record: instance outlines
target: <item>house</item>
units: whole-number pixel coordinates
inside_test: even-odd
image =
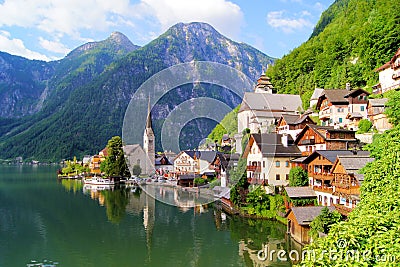
[[[244,95],[238,114],[238,132],[241,133],[244,129],[249,128],[252,133],[259,133],[257,132],[266,133],[275,130],[275,123],[280,118],[283,113],[295,114],[302,110],[302,102],[299,95],[277,94],[246,92]]]
[[[390,58],[392,59],[374,71],[379,72],[379,83],[373,87],[373,92],[376,94],[384,93],[387,91],[398,88],[400,87],[400,47],[395,54],[392,58]]]
[[[332,171],[334,178],[332,184],[335,188],[334,191],[334,195],[338,197],[339,199],[338,211],[347,217],[347,213],[351,211],[357,204],[360,200],[360,188],[361,184],[364,179],[364,175],[359,173],[359,171],[362,168],[368,163],[375,160],[368,155],[356,155],[339,155],[335,161],[332,167]]]
[[[302,153],[303,156],[308,156],[316,150],[347,150],[356,146],[358,141],[355,137],[355,132],[350,130],[340,129],[336,129],[332,126],[320,126],[316,125],[308,124],[298,135],[294,142],[298,147]]]
[[[301,156],[300,150],[293,144],[293,140],[288,135],[284,135],[273,133],[268,134],[252,134],[244,152],[243,157],[247,158],[247,176],[251,184],[258,184],[266,186],[268,185],[272,187],[271,190],[276,186],[287,186],[289,181],[289,172],[291,168],[291,164],[290,163],[291,159]]]
[[[313,93],[310,99],[310,106],[311,108],[316,107],[316,106],[318,102],[319,97],[323,94],[324,90],[325,89],[319,88],[315,88]]]
[[[173,171],[173,162],[171,162],[169,158],[164,154],[160,154],[162,155],[156,155],[155,162],[156,173],[163,174],[168,174],[168,173]]]
[[[310,243],[311,239],[309,235],[310,228],[310,224],[317,216],[321,214],[321,212],[324,207],[322,206],[308,206],[304,207],[292,207],[290,211],[288,212],[286,217],[288,221],[287,227],[287,231],[294,240],[303,245]],[[328,207],[329,211],[334,211],[336,207]]]
[[[215,165],[218,163],[219,165],[222,161],[221,160],[217,161],[216,159],[220,156],[222,157],[222,153],[214,151],[201,151],[197,150],[195,151],[188,150],[184,151],[181,151],[177,156],[174,161],[174,169],[173,169],[175,176],[179,177],[181,175],[191,174],[195,174],[200,176],[215,177],[218,173],[220,171],[220,167]]]
[[[282,114],[277,123],[276,130],[277,134],[290,134],[294,140],[297,136],[307,124],[315,124],[315,123],[310,117],[308,114],[296,115],[298,114]]]
[[[348,113],[346,116],[347,121],[348,119],[348,123],[347,128],[351,130],[358,130],[358,122],[362,119],[367,119],[367,111],[368,97],[370,93],[362,89],[357,89],[350,91],[347,95],[343,96],[348,100],[349,103],[348,108]]]
[[[384,115],[385,107],[385,105],[388,100],[387,98],[381,98],[379,99],[369,99],[367,106],[367,112],[369,120],[371,121],[376,130],[380,133],[384,132],[384,131],[389,129],[393,127],[390,123],[385,113]]]
[[[313,189],[307,186],[298,187],[300,186],[296,187],[285,187],[285,190],[288,197],[285,202],[286,208],[287,209],[298,206],[313,206],[317,199],[317,196]]]
[[[307,170],[309,178],[309,185],[316,193],[319,205],[330,206],[335,204],[339,204],[339,197],[336,195],[334,195],[335,189],[333,185],[334,176],[332,172],[332,168],[338,156],[349,156],[353,155],[357,153],[356,155],[369,155],[368,151],[335,150],[334,150],[316,150],[302,162],[307,165]]]
[[[348,107],[349,103],[347,98],[344,97],[350,92],[350,86],[346,85],[348,89],[337,89],[325,90],[320,96],[316,105],[316,109],[319,110],[319,118],[322,122],[322,126],[338,126],[343,127],[349,123],[346,117],[348,113]]]
[[[100,166],[102,161],[105,159],[100,156],[101,155],[94,155],[91,159],[89,165],[90,173],[93,174],[101,174]]]

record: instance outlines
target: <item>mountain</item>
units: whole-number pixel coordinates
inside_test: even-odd
[[[369,88],[378,82],[378,74],[373,71],[389,60],[400,46],[400,41],[398,37],[400,32],[400,6],[397,2],[389,0],[380,0],[376,1],[366,0],[336,0],[322,15],[311,36],[307,41],[291,52],[275,62],[274,66],[267,70],[267,74],[280,93],[300,93],[307,103],[315,87],[326,88],[344,88],[346,83],[350,82],[352,87],[362,87]]]
[[[0,120],[0,158],[12,158],[18,156],[43,160],[55,160],[96,153],[105,146],[108,139],[115,135],[121,135],[123,118],[130,99],[141,84],[154,74],[176,64],[195,61],[211,61],[231,66],[240,70],[255,81],[266,67],[274,59],[247,45],[235,42],[220,34],[207,23],[193,23],[187,24],[179,23],[148,44],[140,48],[131,44],[121,33],[113,33],[107,40],[82,45],[67,55],[64,59],[43,64],[52,67],[50,75],[45,80],[47,92],[40,109],[18,116],[10,112],[11,116],[4,116]],[[189,99],[199,97],[213,97],[234,108],[242,100],[225,89],[208,84],[180,85],[162,98],[153,111],[155,133],[158,140],[157,148],[160,149],[160,128],[166,115],[178,105]],[[216,123],[208,120],[194,120],[183,128],[182,143],[186,148],[198,144],[199,140],[205,138]]]

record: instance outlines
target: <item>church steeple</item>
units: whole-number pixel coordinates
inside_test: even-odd
[[[146,154],[148,161],[146,164],[146,168],[145,172],[146,174],[150,174],[154,172],[155,168],[155,136],[152,127],[151,111],[150,100],[150,96],[148,102],[148,107],[146,125],[143,136],[143,147],[144,151]]]

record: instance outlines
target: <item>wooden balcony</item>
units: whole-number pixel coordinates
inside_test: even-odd
[[[313,190],[320,192],[326,193],[333,194],[333,187],[321,186],[313,186]]]
[[[353,186],[347,185],[335,184],[335,192],[350,195],[360,195],[360,186]]]
[[[333,174],[325,173],[312,173],[308,175],[314,179],[321,180],[327,180],[332,181],[334,179],[334,175]]]
[[[341,214],[345,216],[349,216],[348,215],[352,210],[353,209],[343,206],[345,205],[336,204],[334,205],[337,211]]]
[[[258,172],[258,173],[261,172],[261,166],[255,166],[249,165],[251,166],[247,166],[247,171]]]

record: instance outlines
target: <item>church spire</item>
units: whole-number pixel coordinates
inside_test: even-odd
[[[146,128],[146,132],[151,133],[153,133],[152,125],[151,112],[150,100],[150,96],[149,95],[148,102],[148,110],[147,115]]]

